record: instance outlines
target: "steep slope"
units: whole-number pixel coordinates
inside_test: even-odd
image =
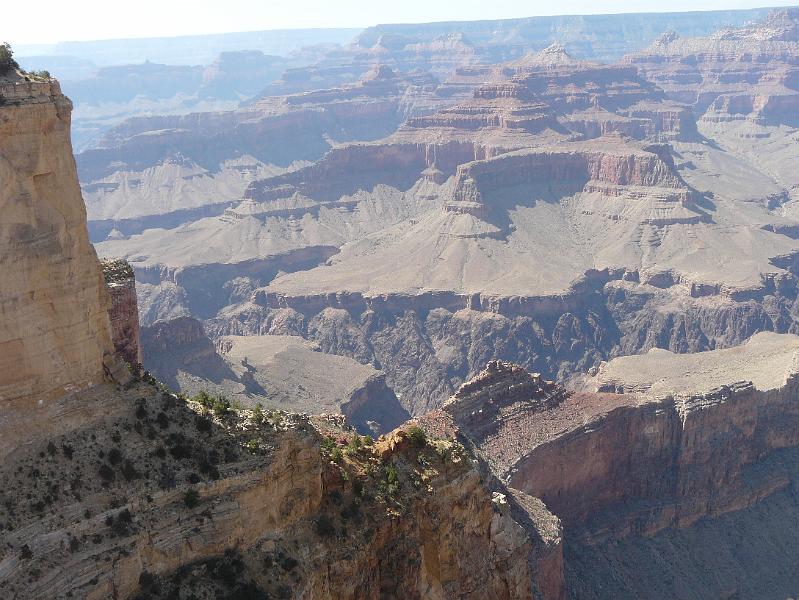
[[[81,197],[72,156],[69,134],[71,103],[62,95],[57,81],[30,81],[13,72],[0,78],[0,165],[0,279],[2,286],[0,297],[0,397],[4,427],[10,427],[0,442],[4,451],[23,440],[29,429],[20,414],[42,410],[54,398],[85,389],[103,380],[105,370],[112,367],[113,345],[107,311],[110,307],[99,263],[87,236],[85,209]]]

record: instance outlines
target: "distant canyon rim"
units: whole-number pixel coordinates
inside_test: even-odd
[[[691,38],[670,31],[610,64],[577,58],[562,44],[522,53],[518,46],[480,37],[483,25],[470,25],[461,33],[366,31],[349,47],[333,50],[316,64],[288,71],[260,96],[235,111],[134,118],[110,129],[97,148],[78,153],[77,161],[93,239],[101,256],[127,259],[135,270],[142,327],[165,329],[173,318],[191,317],[202,324],[192,330],[219,348],[223,336],[281,335],[298,337],[377,370],[406,412],[416,416],[438,406],[492,357],[510,361],[563,382],[609,359],[658,347],[682,353],[739,345],[756,331],[796,332],[795,128],[797,47],[795,12],[775,11],[755,23]],[[173,379],[177,373],[159,372],[162,352],[149,364],[145,337],[144,363],[160,376]],[[243,385],[232,375],[227,386]]]

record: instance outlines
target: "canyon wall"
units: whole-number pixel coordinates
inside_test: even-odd
[[[451,421],[509,486],[541,499],[563,525],[563,574],[568,593],[572,598],[632,597],[645,598],[679,597],[684,598],[730,597],[763,584],[762,598],[782,598],[799,590],[799,578],[774,540],[796,539],[792,528],[778,534],[779,523],[796,520],[796,505],[791,499],[799,481],[797,462],[799,447],[799,337],[762,332],[738,348],[677,356],[664,350],[612,361],[582,387],[601,391],[571,392],[511,364],[493,360],[485,371],[464,385],[441,409],[421,419],[428,427]],[[741,559],[736,540],[721,534],[722,523],[736,523],[747,531],[762,526],[765,532],[751,536],[750,542],[769,560],[757,559],[733,575],[712,560],[713,553]],[[698,563],[685,566],[685,575],[696,587],[687,586],[673,569],[682,562],[666,546],[680,547]],[[659,551],[667,554],[658,568],[645,562]],[[717,571],[710,578],[701,575],[711,563]],[[620,555],[628,549],[635,558]],[[651,576],[660,581],[650,586]]]
[[[334,418],[313,418],[276,412],[231,411],[217,418],[195,403],[185,403],[148,382],[134,382],[124,392],[107,385],[99,394],[79,396],[72,401],[94,406],[94,415],[66,434],[54,434],[19,448],[0,468],[4,481],[13,482],[15,493],[2,492],[0,511],[0,593],[12,598],[165,598],[186,592],[221,598],[240,598],[250,594],[313,599],[396,597],[424,600],[469,599],[531,600],[535,540],[513,517],[517,509],[496,500],[464,447],[449,441],[415,441],[403,430],[368,444]]]
[[[619,355],[634,354],[658,347],[677,352],[696,352],[739,345],[758,331],[794,332],[799,330],[794,317],[796,290],[793,276],[775,279],[761,293],[743,291],[707,297],[703,287],[661,271],[648,274],[607,271],[592,273],[570,293],[557,297],[522,297],[498,298],[488,294],[431,293],[419,295],[387,294],[375,297],[342,293],[289,298],[256,296],[256,301],[211,321],[207,328],[213,335],[290,334],[318,342],[325,351],[380,365],[390,385],[410,414],[421,414],[442,404],[454,391],[493,358],[512,361],[552,379],[563,379]],[[636,281],[648,276],[649,284],[642,286]]]
[[[57,81],[28,81],[13,73],[0,79],[0,277],[2,288],[0,295],[0,405],[5,416],[10,411],[23,411],[63,395],[87,388],[103,380],[104,362],[113,352],[108,316],[109,300],[96,254],[88,239],[85,208],[80,193],[69,136],[71,103],[61,92]]]

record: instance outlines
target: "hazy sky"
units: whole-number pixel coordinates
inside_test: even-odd
[[[116,0],[2,0],[3,7],[0,25],[0,40],[18,44],[45,43],[60,41],[166,36],[289,28],[324,27],[361,27],[382,23],[511,18],[541,15],[726,9],[792,5],[797,2],[742,0],[504,0],[130,0],[123,2]]]

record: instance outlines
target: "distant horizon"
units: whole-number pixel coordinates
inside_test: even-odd
[[[106,20],[107,4],[98,0],[77,0],[68,6],[59,1],[46,0],[36,4],[37,13],[46,12],[53,15],[47,21],[59,25],[48,32],[40,19],[33,19],[26,15],[28,5],[16,3],[4,9],[6,22],[19,24],[11,35],[6,32],[0,33],[0,41],[22,49],[74,43],[179,38],[306,30],[361,30],[378,25],[417,24],[448,22],[486,21],[542,17],[661,13],[703,12],[796,7],[796,2],[732,0],[673,0],[667,8],[660,0],[618,0],[614,2],[592,2],[588,0],[560,0],[555,10],[537,7],[531,10],[528,2],[521,0],[497,0],[488,6],[481,0],[462,0],[458,2],[440,2],[433,5],[423,0],[409,0],[401,6],[378,6],[365,0],[344,0],[334,4],[317,0],[297,0],[289,7],[279,8],[256,5],[250,0],[228,0],[223,7],[209,0],[175,0],[165,4],[156,0],[141,0],[135,13],[126,14],[124,19]],[[97,15],[96,19],[86,20],[85,14]],[[42,4],[52,9],[42,11]],[[75,31],[71,36],[64,31]]]

